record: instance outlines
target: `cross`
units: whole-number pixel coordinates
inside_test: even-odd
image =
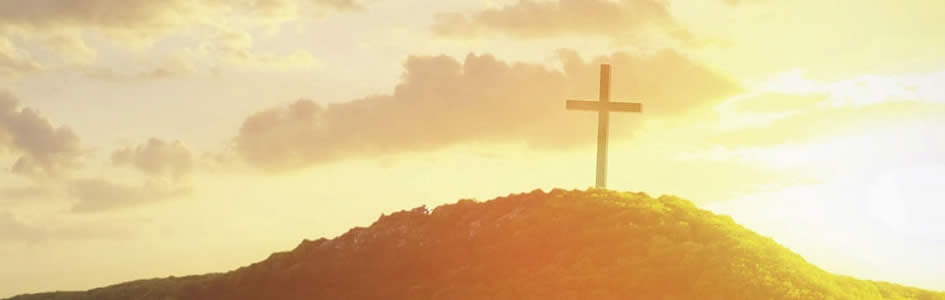
[[[566,100],[566,109],[571,110],[583,110],[598,111],[598,132],[596,188],[606,188],[609,122],[609,112],[642,112],[642,104],[638,103],[632,103],[610,102],[611,82],[611,66],[607,64],[602,64],[600,75],[600,92],[599,101],[590,101]]]

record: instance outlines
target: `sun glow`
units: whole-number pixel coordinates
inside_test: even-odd
[[[597,99],[601,64],[613,64],[613,101],[642,103],[642,114],[610,115],[608,189],[675,195],[732,218],[787,246],[828,271],[939,290],[945,289],[945,131],[945,1],[911,0],[892,1],[752,0],[428,0],[50,1],[0,0],[0,298],[19,293],[87,289],[136,279],[226,271],[298,245],[300,240],[336,236],[397,210],[553,188],[583,189],[594,185],[598,113],[567,112],[566,99]],[[209,258],[193,261],[194,253],[206,253]]]
[[[806,78],[804,70],[790,70],[773,76],[766,81],[754,84],[747,93],[732,98],[717,107],[721,119],[718,131],[736,133],[749,128],[764,135],[740,135],[738,141],[747,142],[744,146],[719,145],[701,154],[689,153],[687,158],[735,161],[761,168],[770,168],[799,174],[798,182],[780,182],[770,185],[763,191],[742,196],[727,202],[707,204],[710,209],[731,214],[739,221],[761,232],[768,232],[775,238],[826,269],[848,274],[867,277],[883,268],[890,270],[887,280],[897,276],[908,278],[916,284],[932,284],[932,270],[945,268],[939,261],[921,272],[888,262],[926,265],[924,249],[908,249],[903,245],[921,241],[930,245],[945,245],[944,232],[938,215],[945,207],[940,201],[928,201],[938,196],[945,168],[939,151],[945,148],[945,140],[933,138],[945,131],[945,121],[937,104],[945,103],[945,72],[892,75],[865,75],[838,81],[818,81]],[[839,248],[870,249],[846,257],[837,254]],[[770,135],[794,138],[755,143],[750,140]],[[916,257],[903,257],[901,253],[914,253]],[[760,108],[777,106],[774,112]],[[839,236],[844,245],[834,245]]]

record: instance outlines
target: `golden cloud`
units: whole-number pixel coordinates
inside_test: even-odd
[[[11,26],[35,29],[50,29],[66,27],[91,27],[110,30],[132,32],[138,34],[165,30],[177,26],[205,22],[210,18],[224,16],[236,11],[261,19],[291,17],[298,13],[300,7],[307,4],[325,8],[340,10],[355,10],[361,6],[353,0],[166,0],[162,1],[142,0],[33,0],[29,1],[9,0],[0,0],[0,26]]]
[[[565,111],[564,99],[576,97],[596,98],[600,63],[612,63],[615,69],[614,97],[637,100],[644,102],[645,117],[671,117],[715,103],[739,90],[735,83],[673,51],[667,50],[653,55],[637,56],[620,53],[586,62],[571,51],[562,51],[560,57],[565,72],[555,71],[541,65],[503,62],[489,55],[469,55],[461,62],[446,56],[410,57],[406,62],[402,81],[390,95],[377,95],[342,103],[322,105],[310,100],[300,100],[288,106],[269,109],[253,114],[245,120],[236,139],[236,149],[248,162],[271,171],[296,169],[322,162],[405,151],[427,151],[454,144],[472,142],[526,143],[534,147],[557,148],[592,143],[596,115]],[[615,136],[626,136],[634,130],[626,128],[636,117],[614,119]]]
[[[546,1],[520,0],[513,4],[498,8],[492,8],[469,14],[454,12],[435,15],[433,30],[435,34],[445,37],[458,37],[462,38],[487,36],[501,34],[520,39],[530,39],[554,37],[569,35],[606,37],[617,41],[626,42],[648,31],[655,31],[683,42],[690,42],[694,40],[693,34],[676,22],[669,10],[667,1],[651,0],[568,0]]]
[[[72,212],[83,213],[91,213],[109,211],[151,204],[191,194],[191,187],[151,182],[140,185],[131,185],[112,182],[104,179],[82,179],[72,181],[69,187],[69,194],[79,201],[72,208]]]
[[[34,242],[42,240],[46,238],[46,232],[38,228],[22,222],[13,215],[7,212],[0,212],[0,242],[9,241],[21,241]]]
[[[66,127],[57,127],[35,110],[30,108],[20,108],[17,99],[11,94],[4,92],[0,92],[0,150],[8,150],[20,156],[12,167],[12,172],[24,175],[42,177],[55,177],[78,166],[78,161],[82,154],[79,144],[79,138],[72,130]]]
[[[187,31],[197,26],[207,26],[217,28],[222,24],[239,23],[251,27],[277,24],[298,18],[310,7],[335,11],[354,11],[363,8],[355,0],[164,0],[160,1],[144,0],[35,0],[28,1],[0,0],[0,36],[17,37],[15,45],[5,38],[0,38],[0,76],[10,77],[42,70],[42,65],[29,57],[26,46],[40,46],[51,50],[58,54],[58,59],[70,64],[88,65],[95,61],[98,51],[86,43],[86,35],[93,33],[102,33],[107,37],[133,47],[146,47],[158,39],[173,34],[197,34],[198,30]],[[283,56],[271,54],[256,54],[251,52],[249,45],[241,50],[241,56],[224,53],[227,62],[253,66],[263,65],[280,67],[300,65],[310,66],[315,62],[308,53],[298,52]],[[43,63],[51,63],[56,58],[44,58]],[[205,41],[208,37],[197,37],[196,40]],[[168,72],[167,76],[180,72]]]
[[[713,140],[723,145],[744,146],[768,146],[789,143],[804,143],[833,138],[837,138],[866,133],[872,130],[898,128],[915,125],[922,127],[926,124],[945,124],[945,104],[916,101],[888,101],[871,104],[848,106],[812,106],[765,124],[735,129],[724,132]],[[826,94],[799,97],[802,101],[827,98]],[[784,99],[782,95],[775,95],[773,99]],[[773,104],[778,107],[783,104]],[[824,103],[819,101],[813,103]]]
[[[40,64],[31,58],[28,53],[16,48],[8,39],[0,37],[0,78],[13,78],[21,76],[21,75],[40,71],[44,68]]]
[[[167,177],[179,180],[191,174],[194,164],[191,151],[179,141],[169,142],[160,139],[152,138],[145,143],[134,147],[128,147],[117,150],[111,154],[111,159],[113,164],[118,166],[129,165],[144,173],[152,176]]]

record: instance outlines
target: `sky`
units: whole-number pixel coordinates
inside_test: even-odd
[[[234,0],[0,0],[0,297],[51,290],[82,290],[135,279],[227,271],[294,247],[304,239],[331,238],[357,226],[367,226],[382,214],[425,205],[431,207],[465,198],[485,199],[542,188],[584,189],[594,184],[596,114],[564,110],[565,99],[596,99],[600,63],[613,64],[613,100],[643,103],[643,114],[617,113],[611,115],[609,189],[679,195],[775,240],[830,272],[945,291],[945,191],[945,82],[945,2],[917,0],[890,1],[654,0]]]

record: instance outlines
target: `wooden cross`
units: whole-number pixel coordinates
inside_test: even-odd
[[[599,101],[590,101],[566,100],[566,109],[571,110],[583,110],[598,111],[599,115],[598,120],[598,136],[596,188],[606,188],[609,123],[609,112],[642,112],[642,104],[638,103],[632,103],[610,102],[611,82],[611,66],[607,64],[602,64],[600,74],[600,94]]]

